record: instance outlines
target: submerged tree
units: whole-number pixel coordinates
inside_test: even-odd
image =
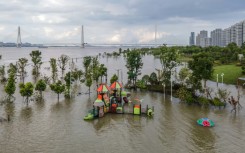
[[[26,72],[25,69],[27,65],[28,61],[28,59],[24,58],[20,58],[17,63],[18,67],[18,72],[20,76],[21,80],[22,78],[22,83],[24,83],[25,76]]]
[[[84,74],[85,73],[81,70],[79,70],[75,68],[75,70],[71,73],[72,79],[72,80],[79,81],[77,80],[81,81],[82,78]]]
[[[118,80],[118,76],[115,74],[111,77],[110,82],[111,84],[116,81]]]
[[[127,53],[126,63],[126,66],[128,70],[128,78],[130,83],[132,82],[135,89],[136,87],[136,81],[139,74],[140,76],[141,69],[143,65],[142,59],[140,54],[138,50],[134,50]]]
[[[51,58],[49,62],[50,62],[51,68],[51,77],[53,81],[53,84],[56,80],[58,75],[57,72],[58,72],[56,60],[55,58]]]
[[[40,79],[37,83],[35,89],[35,90],[39,91],[40,98],[42,99],[43,95],[42,94],[43,90],[44,92],[46,88],[46,84],[44,80]]]
[[[88,73],[88,69],[92,61],[92,57],[91,56],[87,56],[83,58],[83,63],[85,70],[85,78],[88,74],[86,73]]]
[[[17,72],[17,66],[12,63],[9,64],[8,74],[13,73],[14,76],[16,76]]]
[[[33,66],[32,74],[35,76],[35,80],[39,75],[40,73],[39,71],[42,64],[41,58],[42,60],[41,53],[39,50],[34,50],[36,51],[32,51],[30,54],[31,58],[32,58]]]
[[[25,101],[28,108],[29,100],[29,98],[33,95],[34,85],[30,82],[25,83],[27,84],[21,83],[19,84],[20,92],[21,96],[26,97]]]
[[[146,85],[148,85],[150,78],[150,76],[148,75],[144,75],[142,78],[143,83]]]
[[[58,60],[58,64],[60,68],[62,73],[62,77],[64,77],[64,72],[66,68],[66,66],[69,60],[69,56],[65,55],[61,55]]]
[[[7,101],[4,106],[5,112],[7,117],[7,121],[10,121],[12,116],[14,115],[15,106],[13,101]]]
[[[0,67],[0,81],[1,83],[5,83],[7,80],[6,76],[4,75],[6,74],[5,71],[5,66],[3,65],[1,66]]]
[[[71,89],[72,79],[71,72],[70,72],[66,73],[66,74],[64,78],[65,82],[66,82],[65,87],[66,85],[65,92],[65,98],[71,98]]]
[[[157,79],[157,74],[154,72],[152,72],[149,77],[149,83],[150,81],[151,85],[154,85],[159,84],[158,77]]]
[[[95,80],[97,85],[98,85],[98,81],[100,76],[100,66],[97,55],[96,57],[93,57],[92,60],[92,74],[93,80]]]
[[[92,76],[93,78],[92,74],[93,76],[92,71],[93,73],[92,66],[92,65],[88,67],[87,74],[85,77],[85,84],[89,89],[88,94],[89,92],[89,97],[90,95],[90,89],[92,85],[93,81]]]
[[[167,84],[171,82],[170,81],[173,69],[179,64],[178,61],[179,54],[177,49],[172,47],[171,48],[164,46],[160,48],[160,55],[159,55],[161,66],[162,64],[162,79],[166,85]]]
[[[193,60],[189,61],[188,67],[192,70],[192,78],[194,78],[196,79],[196,83],[201,80],[204,80],[204,88],[207,95],[207,93],[206,88],[207,90],[206,84],[207,80],[211,79],[212,78],[213,70],[213,59],[210,54],[206,53],[202,52],[204,53],[198,53],[200,54],[193,55]]]
[[[106,78],[106,83],[107,81],[107,69],[104,64],[100,64],[99,69],[99,75],[101,79],[101,83],[102,83],[102,79],[104,75]]]
[[[92,84],[92,80],[91,76],[87,76],[85,83],[86,86],[89,87],[89,91],[88,92],[90,96],[90,89]]]
[[[190,77],[191,77],[191,73],[189,69],[184,67],[185,68],[181,68],[181,70],[179,72],[179,78],[178,78],[182,86],[188,85]]]
[[[63,84],[62,83],[59,79],[57,82],[50,85],[51,90],[55,92],[57,94],[58,98],[58,103],[59,101],[59,95],[65,91],[65,85]]]
[[[6,98],[10,100],[12,97],[13,99],[13,94],[14,94],[16,89],[15,80],[15,76],[13,72],[12,71],[9,75],[9,77],[7,83],[4,88],[6,93],[7,93],[7,95],[8,97]]]

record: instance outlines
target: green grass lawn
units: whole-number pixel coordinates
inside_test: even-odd
[[[193,57],[181,56],[180,56],[179,61],[182,62],[187,62],[193,59],[191,58]]]
[[[218,81],[221,82],[222,80],[221,74],[224,73],[223,80],[224,83],[229,84],[236,84],[237,78],[242,76],[242,72],[241,67],[234,65],[219,65],[221,66],[216,66],[214,67],[214,71],[212,81],[215,81],[216,83],[217,77],[217,73],[219,76]]]

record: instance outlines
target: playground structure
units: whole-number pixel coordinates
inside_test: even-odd
[[[83,118],[86,120],[103,117],[106,113],[127,114],[140,115],[144,114],[148,116],[153,116],[154,112],[154,107],[149,107],[147,104],[146,107],[142,107],[142,100],[136,99],[135,98],[132,102],[130,99],[131,94],[129,92],[123,91],[122,90],[122,84],[116,81],[109,87],[105,84],[102,84],[98,87],[97,92],[97,98],[93,104],[93,109],[89,110],[87,115]]]

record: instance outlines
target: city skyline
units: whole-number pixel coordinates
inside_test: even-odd
[[[198,33],[197,34],[196,39],[196,43],[192,43],[195,41],[190,39],[194,39],[195,33],[196,32],[191,32],[189,39],[190,40],[189,44],[190,46],[193,45],[204,47],[213,46],[218,46],[222,47],[226,46],[230,43],[234,42],[235,43],[239,46],[241,46],[244,41],[245,43],[245,20],[243,20],[223,29],[219,28],[217,28],[211,31],[210,30],[210,35],[208,34],[209,32],[206,30],[202,30]]]
[[[244,1],[240,0],[236,0],[231,2],[219,0],[214,1],[208,0],[185,0],[187,1],[177,0],[173,1],[167,0],[155,0],[151,1],[129,0],[122,1],[102,0],[85,1],[75,0],[68,1],[62,0],[30,0],[22,1],[11,0],[7,1],[1,1],[0,16],[0,41],[5,42],[15,42],[17,38],[17,27],[21,27],[22,42],[38,43],[67,42],[80,42],[80,27],[84,24],[85,42],[92,43],[155,43],[155,27],[157,24],[157,43],[186,44],[190,43],[186,39],[189,35],[189,30],[196,32],[202,29],[212,30],[216,27],[222,28],[227,27],[233,23],[242,20],[245,14]]]

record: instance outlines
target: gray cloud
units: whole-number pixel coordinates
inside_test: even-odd
[[[158,37],[158,43],[166,43],[187,44],[190,31],[198,32],[203,29],[211,30],[215,28],[224,28],[244,19],[245,10],[244,7],[245,1],[241,0],[226,1],[224,0],[123,0],[119,1],[111,0],[48,0],[26,0],[24,1],[11,0],[0,2],[0,41],[16,41],[17,27],[21,25],[23,41],[34,43],[65,42],[80,42],[80,26],[84,24],[85,32],[85,41],[91,43],[149,43],[154,42],[154,37],[155,25],[157,25]]]

